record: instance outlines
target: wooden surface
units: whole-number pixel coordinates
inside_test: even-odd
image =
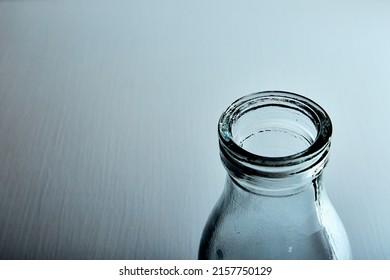
[[[219,116],[230,103],[242,95],[268,89],[286,90],[303,94],[321,104],[332,117],[334,128],[332,155],[324,177],[327,190],[347,229],[355,259],[390,259],[389,176],[390,58],[390,4],[385,1],[117,1],[0,1],[0,258],[80,259],[192,259],[197,257],[197,250],[204,223],[223,187],[225,172],[219,160],[216,127]]]

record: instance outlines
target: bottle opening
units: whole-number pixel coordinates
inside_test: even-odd
[[[238,146],[251,153],[259,156],[268,157],[284,157],[293,155],[302,152],[311,146],[314,142],[317,136],[317,128],[311,119],[303,112],[292,105],[288,107],[282,105],[280,100],[278,101],[274,100],[263,100],[263,104],[250,108],[238,117],[232,125],[232,139]]]
[[[224,164],[228,171],[245,176],[282,177],[306,171],[313,168],[318,169],[326,164],[330,143],[332,128],[330,119],[326,112],[317,104],[309,99],[297,94],[279,91],[267,91],[248,95],[235,101],[222,115],[219,122],[219,133],[221,157]]]

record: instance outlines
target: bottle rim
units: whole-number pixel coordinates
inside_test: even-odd
[[[257,175],[263,177],[269,177],[278,178],[314,169],[318,173],[325,165],[327,161],[330,148],[332,132],[332,125],[330,117],[322,107],[310,99],[295,93],[284,91],[273,90],[271,91],[264,91],[250,94],[238,99],[234,102],[224,111],[219,120],[218,127],[218,131],[221,157],[226,168],[234,173],[239,173],[240,177],[244,175],[249,176]],[[244,148],[234,141],[233,126],[241,116],[253,110],[258,110],[267,106],[277,106],[299,111],[309,118],[316,130],[316,136],[312,143],[305,149],[294,154],[283,156],[267,156],[251,152]]]

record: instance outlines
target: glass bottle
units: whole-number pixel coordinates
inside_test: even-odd
[[[198,255],[199,259],[351,259],[351,251],[347,235],[343,225],[326,194],[322,181],[323,170],[327,163],[331,144],[332,126],[329,116],[319,105],[304,97],[293,93],[277,91],[268,91],[251,94],[235,101],[222,115],[219,121],[218,130],[221,160],[228,173],[223,193],[210,215],[203,232]]]

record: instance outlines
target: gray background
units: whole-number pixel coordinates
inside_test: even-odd
[[[348,231],[355,259],[390,259],[389,178],[389,142],[390,1],[110,1],[0,1],[0,258],[195,259],[200,236],[209,212],[222,191],[225,173],[219,159],[216,128],[219,116],[230,103],[242,95],[268,89],[286,90],[303,94],[321,104],[332,117],[334,128],[332,155],[324,177],[327,190]]]

